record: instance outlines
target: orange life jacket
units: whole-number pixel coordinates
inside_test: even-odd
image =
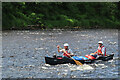
[[[105,46],[103,46],[99,49],[98,47],[98,53],[102,53],[102,48]],[[105,54],[104,54],[106,57],[106,47],[105,50]],[[99,54],[97,55],[102,55],[100,54]]]

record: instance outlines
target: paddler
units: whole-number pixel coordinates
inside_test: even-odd
[[[67,43],[64,44],[64,49],[60,50],[59,48],[61,47],[59,45],[57,47],[58,48],[58,51],[60,53],[61,52],[63,53],[63,57],[65,57],[65,58],[70,58],[70,56],[74,56],[74,55],[71,49],[69,49],[69,44]],[[66,53],[64,51],[66,51]],[[67,53],[67,54],[66,54]]]
[[[104,46],[102,41],[99,41],[98,44],[99,44],[98,49],[97,51],[91,54],[92,56],[96,58],[97,57],[102,56],[106,56],[106,48]]]

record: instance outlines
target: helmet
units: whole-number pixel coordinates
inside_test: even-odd
[[[98,44],[103,44],[103,42],[101,41],[99,41]]]
[[[67,43],[65,43],[64,46],[69,46],[69,44]]]

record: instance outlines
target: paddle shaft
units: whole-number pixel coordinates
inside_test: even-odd
[[[67,52],[60,47],[59,47],[61,50],[71,58],[73,59]]]
[[[84,65],[82,63],[78,61],[73,58],[64,50],[60,47],[59,48],[72,59],[76,62],[77,66],[79,62],[80,65]]]

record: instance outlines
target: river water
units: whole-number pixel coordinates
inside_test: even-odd
[[[2,77],[5,78],[109,78],[118,78],[118,68],[120,64],[118,64],[118,60],[120,59],[118,56],[118,30],[116,29],[95,29],[97,30],[92,29],[78,30],[79,31],[71,30],[54,30],[56,29],[47,31],[49,30],[39,31],[41,30],[31,31],[27,30],[21,31],[3,31],[2,34],[2,52],[3,50],[2,59],[2,63],[3,61],[2,68]],[[53,56],[53,54],[61,55],[61,54],[57,52],[57,47],[55,46],[60,45],[62,48],[64,43],[69,43],[70,47],[74,53],[76,55],[80,56],[84,56],[91,53],[96,51],[98,46],[97,42],[101,39],[104,43],[104,45],[107,49],[107,54],[115,53],[114,59],[109,61],[98,61],[92,64],[85,64],[82,66],[75,65],[71,64],[61,64],[53,66],[46,64],[45,65],[45,61],[44,57],[47,56]]]

